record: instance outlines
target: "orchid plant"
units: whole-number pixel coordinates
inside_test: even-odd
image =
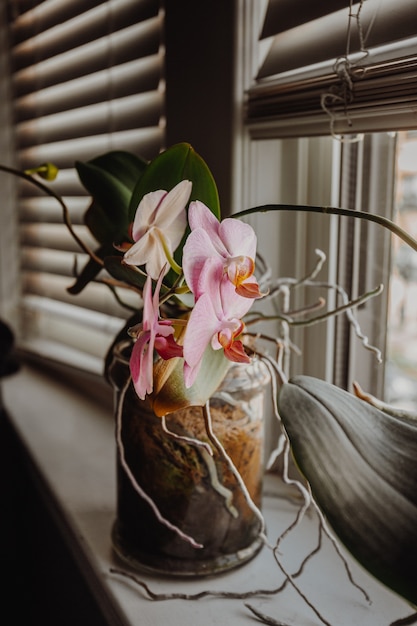
[[[81,242],[89,258],[68,292],[77,294],[104,269],[108,277],[100,276],[123,302],[120,291],[126,288],[138,294],[138,306],[115,341],[130,335],[134,343],[130,363],[132,377],[138,397],[149,400],[156,414],[161,416],[189,405],[204,405],[224,377],[231,362],[247,363],[251,360],[245,342],[249,327],[265,318],[251,311],[254,301],[277,297],[280,293],[282,281],[268,284],[263,275],[256,277],[257,237],[252,227],[240,219],[254,211],[290,209],[286,206],[274,205],[247,210],[222,220],[216,184],[207,165],[188,143],[172,146],[148,163],[127,152],[111,152],[87,162],[76,162],[77,174],[93,198],[84,221],[99,244],[96,250],[90,250]],[[338,309],[319,315],[320,320],[346,310],[379,292],[378,288],[355,302],[344,301]],[[317,207],[295,207],[299,210],[316,210],[345,214],[350,211]],[[77,238],[66,211],[65,220],[73,236]],[[292,323],[282,312],[273,318]],[[384,220],[372,214],[363,214],[366,219]]]
[[[86,163],[76,163],[80,178],[93,197],[93,202],[87,212],[86,223],[100,243],[99,249],[90,252],[88,262],[70,289],[70,293],[79,293],[104,267],[109,273],[108,284],[117,291],[124,286],[136,291],[140,298],[138,322],[136,312],[118,337],[128,334],[134,342],[130,360],[130,370],[138,398],[149,400],[155,413],[160,416],[190,405],[204,405],[223,379],[231,362],[247,363],[251,360],[244,346],[245,317],[255,300],[264,297],[255,276],[256,234],[250,225],[231,217],[221,220],[218,194],[214,179],[204,161],[188,144],[178,144],[162,153],[147,165],[129,153],[113,152]]]
[[[289,280],[264,280],[264,261],[257,252],[257,237],[252,227],[241,218],[256,212],[291,210],[329,213],[373,221],[394,233],[417,251],[417,242],[391,222],[375,214],[328,207],[272,205],[252,208],[222,219],[216,185],[208,166],[189,144],[181,143],[166,150],[149,163],[128,152],[114,151],[75,165],[80,179],[92,198],[84,220],[99,245],[93,251],[74,232],[65,202],[32,174],[51,180],[57,172],[50,163],[22,174],[4,166],[0,168],[26,178],[59,200],[68,229],[89,258],[67,291],[78,295],[92,280],[104,281],[128,310],[132,307],[123,299],[123,290],[136,293],[138,305],[130,313],[126,324],[114,340],[113,346],[126,337],[131,339],[130,374],[139,400],[148,400],[155,414],[161,417],[188,406],[205,406],[233,363],[249,363],[257,346],[248,340],[251,325],[273,319],[288,327],[294,321],[283,312],[268,318],[252,309],[255,302],[278,296],[282,287],[294,284]],[[288,382],[280,359],[288,347],[285,337],[266,337],[276,348],[275,356],[261,355],[280,384],[273,384],[273,403],[286,443],[278,449],[288,451],[291,444],[296,461],[307,480],[309,489],[298,483],[304,502],[302,513],[308,509],[311,489],[322,520],[322,510],[343,542],[364,567],[416,607],[417,595],[414,573],[417,554],[417,502],[414,491],[417,478],[417,422],[411,417],[392,413],[391,409],[357,388],[357,398],[322,381],[304,376]],[[345,311],[366,348],[370,347],[358,328],[351,308],[380,292],[380,287],[352,302],[342,292],[343,302],[337,309],[311,316],[311,310],[299,311],[309,325]],[[310,278],[313,282],[324,260],[321,256]],[[269,624],[282,623],[258,614],[258,618]],[[279,565],[278,550],[283,534],[275,544],[274,555]],[[378,527],[378,535],[370,539],[369,528]],[[287,579],[298,590],[292,575],[286,573]],[[351,511],[361,511],[360,519],[353,518]],[[396,507],[387,507],[394,497]],[[328,622],[315,610],[322,623]]]

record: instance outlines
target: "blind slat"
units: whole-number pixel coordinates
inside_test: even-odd
[[[23,170],[51,160],[59,169],[58,178],[47,185],[66,202],[74,229],[90,248],[95,249],[99,246],[83,223],[84,214],[91,201],[74,168],[75,160],[88,160],[111,150],[126,150],[146,159],[154,158],[164,145],[164,84],[163,13],[159,0],[35,0],[14,2],[10,0],[10,34],[13,69],[12,81],[18,166]],[[81,271],[87,259],[67,231],[59,203],[28,182],[18,181],[21,254],[22,311],[26,332],[23,344],[29,349],[79,365],[81,359],[89,369],[102,369],[102,360],[114,337],[132,311],[119,303],[108,286],[100,282],[110,277],[102,270],[96,280],[75,297],[66,291],[75,281],[74,273]],[[141,303],[137,293],[117,288],[117,293],[124,302],[137,308]],[[20,15],[16,15],[13,9],[20,9]]]
[[[24,67],[33,63],[33,54],[36,49],[36,58],[40,61],[63,54],[69,50],[80,47],[93,41],[107,38],[111,33],[115,34],[134,23],[138,23],[156,16],[158,12],[158,2],[147,2],[149,10],[143,11],[142,2],[128,0],[117,0],[117,2],[102,2],[90,10],[81,13],[64,22],[58,23],[42,31],[42,21],[36,15],[32,16],[32,23],[39,33],[17,44],[13,50],[13,60],[17,68]],[[16,38],[20,37],[17,31]]]
[[[21,231],[21,238],[23,245],[28,245],[73,252],[79,252],[80,249],[77,244],[73,239],[64,224],[52,224],[35,222],[30,224],[26,223],[22,224]],[[74,230],[76,233],[90,248],[97,247],[97,244],[85,226],[75,225]]]
[[[328,14],[316,20],[304,23],[290,30],[277,34],[265,61],[258,74],[258,78],[264,78],[338,57],[346,54],[346,45],[349,10],[347,6],[345,9]],[[411,5],[410,0],[366,0],[360,14],[360,20],[367,49],[415,36],[417,32],[417,11]],[[360,42],[357,28],[353,26],[351,32],[350,52],[358,52],[360,48]]]
[[[42,195],[38,197],[21,198],[19,205],[19,216],[21,223],[28,222],[37,222],[56,223],[63,224],[63,212],[61,207],[55,199],[49,196]],[[85,197],[66,196],[65,201],[69,211],[72,223],[75,224],[83,224],[83,216],[90,203],[90,199]]]
[[[62,0],[58,4],[52,0],[27,0],[29,6],[25,7],[25,1],[21,0],[13,6],[13,14],[10,29],[13,35],[13,38],[16,43],[28,39],[32,36],[34,31],[40,32],[52,27],[56,24],[71,20],[74,17],[93,8],[101,3],[103,0]]]
[[[303,23],[309,22],[318,18],[322,17],[339,9],[346,9],[348,2],[347,0],[322,0],[319,2],[307,2],[304,0],[269,0],[261,35],[261,39],[273,36],[279,33],[293,28]]]
[[[116,318],[112,315],[110,316],[99,311],[94,311],[72,304],[64,303],[53,299],[31,295],[27,295],[24,300],[25,307],[34,311],[42,312],[55,315],[60,318],[74,323],[81,324],[85,327],[107,333],[117,332],[121,327],[125,318]]]
[[[52,274],[57,274],[63,276],[73,277],[74,263],[81,269],[86,261],[86,255],[76,253],[76,254],[59,250],[55,250],[44,247],[31,247],[24,245],[21,251],[21,265],[24,270],[29,269],[29,270]]]
[[[66,141],[36,146],[21,150],[19,157],[21,167],[26,169],[47,161],[52,161],[62,170],[73,167],[75,160],[88,160],[108,151],[113,150],[123,150],[130,151],[145,159],[149,159],[156,155],[163,143],[164,131],[162,127],[122,131],[117,133],[100,135],[92,137],[73,139]],[[59,176],[55,189],[62,195],[75,195],[83,190],[75,174],[71,177]]]
[[[349,0],[345,1],[345,8],[340,10],[340,2],[307,3],[297,0],[293,3],[286,0],[269,0],[263,32],[273,35],[271,47],[248,93],[246,119],[253,137],[267,136],[267,128],[272,129],[272,136],[287,137],[336,133],[340,134],[400,129],[417,127],[416,104],[417,82],[417,15],[414,0],[365,0],[358,14],[359,4],[355,4],[349,19]],[[360,45],[359,28],[363,35],[363,49],[359,52]],[[280,21],[280,12],[285,10],[291,12]],[[348,45],[348,32],[352,37]],[[289,30],[281,30],[284,24]]]
[[[79,294],[75,297],[67,292],[67,288],[72,285],[73,281],[65,276],[61,276],[43,272],[25,271],[22,274],[22,282],[25,294],[30,294],[48,298],[60,302],[72,305],[76,302],[76,306],[93,311],[97,311],[109,315],[121,318],[127,318],[130,312],[125,308],[118,304],[109,288],[105,284],[93,283],[91,284]],[[132,302],[132,293],[124,292],[120,296],[130,303]],[[140,304],[139,298],[136,298],[136,307]]]
[[[83,137],[105,133],[110,128],[115,133],[126,130],[146,127],[157,126],[162,113],[163,99],[163,94],[157,91],[143,94],[137,94],[124,98],[101,103],[48,116],[22,123],[17,126],[16,133],[19,147],[50,143],[70,139],[74,136]]]
[[[17,99],[15,103],[15,113],[18,121],[52,114],[103,101],[110,97],[119,98],[144,92],[156,90],[161,79],[161,70],[162,62],[161,55],[157,54],[141,59],[135,60],[85,76],[36,91]]]
[[[13,76],[13,87],[17,97],[22,95],[84,76],[137,59],[157,54],[159,50],[161,41],[161,16],[143,23],[135,24],[121,31],[51,58],[31,65],[25,69],[17,70]]]

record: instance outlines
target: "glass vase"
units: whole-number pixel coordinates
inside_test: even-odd
[[[115,390],[115,404],[119,409],[121,449],[118,445],[117,464],[117,514],[112,537],[116,553],[131,566],[137,569],[170,575],[189,576],[216,574],[241,565],[255,556],[262,546],[260,518],[254,507],[249,505],[239,481],[226,460],[207,435],[202,407],[192,407],[169,414],[166,418],[167,433],[162,427],[161,418],[155,416],[148,402],[138,398],[131,383],[127,388],[120,408],[121,393],[129,376],[128,357],[119,344],[114,353],[109,375]],[[263,362],[255,357],[250,364],[232,364],[222,384],[210,400],[212,430],[238,471],[255,506],[260,509],[262,492],[264,432],[264,396],[270,379],[268,370]],[[197,548],[159,521],[148,502],[134,488],[130,474],[155,504],[163,517],[197,543]],[[206,448],[184,441],[184,437],[205,442],[212,450],[212,456]],[[125,462],[121,463],[121,451]]]

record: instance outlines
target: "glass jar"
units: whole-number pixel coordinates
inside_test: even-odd
[[[206,575],[224,571],[240,565],[252,558],[262,546],[260,518],[248,504],[237,479],[224,458],[210,442],[206,432],[202,407],[192,407],[169,414],[165,419],[168,430],[179,435],[203,441],[212,447],[212,457],[203,447],[190,444],[164,431],[160,418],[153,413],[148,402],[139,400],[131,383],[124,397],[121,413],[121,435],[124,457],[131,472],[140,486],[155,503],[162,516],[203,547],[196,548],[158,520],[148,502],[137,493],[128,474],[122,464],[119,448],[117,462],[117,516],[113,529],[113,544],[117,554],[135,568],[172,575]],[[264,363],[255,357],[250,364],[232,364],[224,380],[210,401],[210,412],[213,431],[230,457],[244,482],[254,504],[260,509],[263,472],[264,422],[264,395],[270,379],[268,370]],[[115,389],[115,405],[119,403],[121,390],[129,377],[128,358],[117,346],[110,370],[110,377]]]

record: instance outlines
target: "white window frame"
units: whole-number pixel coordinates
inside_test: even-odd
[[[249,2],[245,0],[237,0],[236,43],[236,65],[233,120],[232,192],[231,207],[233,212],[253,206],[274,202],[300,203],[322,205],[338,203],[341,146],[339,142],[319,137],[299,139],[274,139],[274,128],[271,124],[271,138],[253,139],[249,130],[244,124],[244,95],[249,87],[260,61],[257,41],[266,1]],[[251,218],[263,247],[269,248],[268,260],[273,263],[276,274],[302,276],[310,271],[315,258],[314,248],[318,247],[326,253],[328,261],[323,279],[333,283],[337,278],[338,271],[334,260],[337,256],[337,242],[338,218],[283,213],[278,216],[259,216]],[[3,208],[2,222],[7,217],[7,228],[0,229],[0,314],[15,325],[19,297],[19,271],[17,221],[13,200],[13,181],[4,174],[2,188],[10,190]],[[303,353],[303,359],[293,358],[292,373],[309,373],[336,383],[333,371],[333,355],[336,338],[335,321],[314,329],[296,332],[295,341]],[[12,147],[8,123],[1,126],[0,140],[3,154]],[[1,120],[8,119],[7,98],[1,98]],[[295,180],[287,173],[292,171],[296,172]],[[298,252],[295,260],[293,256],[294,244]],[[275,223],[273,229],[267,227],[271,220]],[[348,376],[353,377],[353,365]],[[0,45],[5,45],[3,36]]]
[[[236,127],[235,132],[233,206],[234,211],[250,207],[274,203],[330,205],[337,204],[340,143],[328,137],[275,139],[271,124],[271,138],[253,139],[250,130],[243,122],[244,101],[241,96],[248,91],[259,65],[261,49],[258,45],[258,38],[267,2],[252,3],[241,0],[239,4],[236,43]],[[331,261],[336,251],[337,217],[283,212],[278,214],[262,214],[251,216],[250,221],[257,233],[262,250],[267,250],[266,256],[275,276],[304,276],[311,271],[317,258],[314,251],[317,247],[327,255],[328,262],[320,277],[323,281],[335,283],[337,275],[336,266]],[[298,329],[294,334],[294,341],[302,354],[302,358],[292,358],[290,373],[293,375],[299,373],[314,375],[331,381],[335,330],[334,320],[313,329]],[[303,300],[301,293],[294,305],[301,305]],[[334,304],[334,294],[329,293],[329,304]]]
[[[378,134],[373,135],[372,142],[374,153],[368,180],[364,184],[359,180],[353,205],[347,206],[341,193],[346,186],[342,173],[343,153],[347,153],[350,147],[348,142],[317,136],[297,138],[290,119],[288,133],[273,120],[250,126],[241,123],[236,132],[234,210],[273,202],[299,204],[343,206],[347,208],[374,210],[377,205],[385,217],[392,218],[392,204],[386,198],[392,193],[391,164],[387,162],[386,148],[382,156],[377,150]],[[264,227],[266,237],[262,249],[268,248],[272,253],[273,270],[280,275],[305,275],[311,267],[313,251],[317,246],[326,253],[328,261],[326,273],[320,275],[323,280],[341,283],[354,298],[359,295],[358,271],[363,271],[360,261],[359,240],[364,228],[359,221],[327,216],[316,220],[315,216],[303,214],[278,216],[275,226],[261,226],[270,219],[261,214],[252,220],[261,236]],[[366,350],[346,321],[339,317],[325,324],[326,330],[317,326],[294,334],[294,340],[303,353],[303,358],[293,358],[289,374],[303,373],[317,376],[351,390],[352,381],[359,379],[365,388],[379,397],[383,397],[385,377],[384,365],[379,365],[374,353]],[[388,299],[387,285],[390,265],[389,236],[381,227],[371,227],[368,244],[379,259],[378,272],[371,264],[365,281],[367,289],[374,288],[380,281],[386,284],[384,293],[355,312],[364,335],[384,353],[385,348]],[[239,94],[246,94],[252,85],[265,50],[263,42],[257,42],[267,4],[265,0],[259,3],[241,2],[237,44],[237,57],[240,61],[237,73],[236,100],[241,108],[240,120],[244,120],[244,102]],[[346,285],[343,275],[345,260],[343,253],[344,242],[352,230],[354,239],[350,254],[354,268],[353,282]],[[364,143],[358,142],[359,160],[364,158]],[[301,126],[309,131],[311,121],[304,117]],[[348,332],[347,344],[341,343],[341,334]],[[294,172],[292,179],[285,175],[286,170]],[[367,194],[374,200],[374,207],[370,206]],[[295,246],[298,251],[295,259],[293,252]]]

